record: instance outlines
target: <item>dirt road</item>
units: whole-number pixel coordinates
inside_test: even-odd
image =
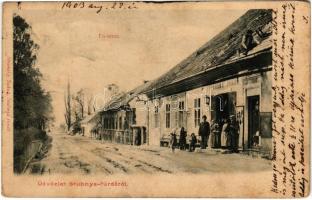
[[[173,153],[169,148],[161,147],[141,147],[117,144],[105,143],[86,137],[78,135],[72,136],[62,133],[54,133],[50,135],[53,137],[52,148],[46,157],[39,162],[43,167],[42,173],[75,174],[108,174],[124,173],[128,174],[141,173],[169,173],[169,174],[181,172],[200,173],[212,173],[221,172],[225,173],[244,172],[250,172],[271,171],[271,161],[258,158],[253,158],[249,156],[240,154],[222,154],[212,150],[203,152],[189,152],[177,150]]]

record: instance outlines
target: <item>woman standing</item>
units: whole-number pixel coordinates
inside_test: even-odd
[[[174,129],[171,134],[170,139],[170,146],[172,150],[173,153],[175,150],[175,149],[177,142],[176,134],[176,130]]]
[[[214,127],[214,123],[215,123],[213,119],[211,122],[210,131],[211,129],[211,131],[209,139],[209,143],[211,148],[214,148],[215,146],[215,136]]]
[[[223,119],[224,124],[223,124],[222,128],[221,137],[221,147],[224,148],[228,148],[230,143],[229,133],[228,131],[229,127],[228,129],[229,125],[228,127],[228,121],[227,119]]]
[[[190,153],[191,152],[195,151],[197,140],[197,139],[194,133],[192,133],[191,136],[190,144],[189,149]]]
[[[239,152],[238,150],[238,146],[239,130],[239,124],[236,119],[236,117],[235,115],[231,115],[230,118],[229,127],[228,125],[229,129],[229,134],[231,138],[230,147],[231,145],[231,150],[233,153],[237,153]]]
[[[186,140],[187,134],[183,126],[180,131],[179,143],[180,149],[181,150],[185,150],[186,148]]]
[[[212,122],[211,131],[211,147],[214,148],[219,148],[220,146],[220,128],[219,123],[213,120]]]

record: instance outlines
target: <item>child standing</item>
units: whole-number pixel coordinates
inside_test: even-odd
[[[192,133],[191,136],[190,144],[189,149],[190,152],[193,152],[195,150],[195,146],[197,141],[196,137],[194,133]]]

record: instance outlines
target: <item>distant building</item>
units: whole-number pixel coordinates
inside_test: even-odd
[[[80,125],[82,130],[81,131],[83,135],[92,138],[90,137],[95,137],[94,131],[98,124],[100,123],[99,118],[100,117],[98,113],[96,113],[86,116],[82,121],[81,119]]]
[[[117,96],[121,94],[123,92],[120,92],[119,88],[120,87],[115,84],[109,84],[105,86],[102,93],[99,93],[93,97],[93,105],[92,105],[95,111],[97,111],[97,112],[104,108],[109,102]]]
[[[147,106],[147,99],[141,99],[144,95],[140,93],[146,90],[150,83],[146,81],[143,85],[136,88],[127,93],[119,95],[114,98],[99,112],[101,117],[101,121],[100,138],[108,141],[126,144],[134,144],[139,145],[144,144],[148,144],[147,135],[148,122],[147,119],[148,115]]]

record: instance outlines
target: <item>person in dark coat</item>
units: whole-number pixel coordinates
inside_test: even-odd
[[[200,123],[199,130],[199,136],[201,136],[201,149],[206,149],[208,146],[208,141],[210,133],[210,125],[207,121],[206,122],[207,118],[204,114],[203,118],[202,116],[203,122]]]
[[[192,133],[191,136],[191,138],[189,147],[189,151],[192,152],[195,150],[197,139],[194,133]]]
[[[176,148],[177,142],[176,132],[174,129],[170,135],[170,146],[172,150],[173,153],[175,150],[175,146]]]
[[[217,122],[213,120],[211,126],[211,133],[210,138],[211,148],[216,148],[220,147],[220,128],[218,122]]]
[[[223,123],[224,122],[222,126],[221,135],[221,148],[228,148],[230,145],[230,139],[229,132],[228,127],[229,129],[229,123],[227,119],[223,119]]]
[[[185,150],[186,146],[186,141],[187,133],[184,128],[183,126],[180,131],[180,135],[179,140],[180,150]]]
[[[233,115],[231,116],[230,117],[230,121],[228,129],[229,130],[229,134],[231,138],[231,150],[233,153],[237,153],[239,152],[238,150],[238,146],[239,130],[239,124],[236,119],[234,115]]]
[[[135,133],[134,131],[135,135],[135,145],[139,146],[140,144],[141,146],[141,130],[139,129],[135,129]]]

